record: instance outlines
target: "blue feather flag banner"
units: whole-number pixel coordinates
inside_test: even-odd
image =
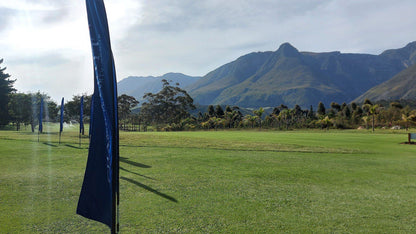
[[[39,118],[39,125],[38,132],[41,133],[43,132],[43,126],[42,122],[43,112],[43,99],[41,96],[40,103]]]
[[[83,111],[84,107],[83,109],[84,98],[85,97],[81,96],[80,105],[80,129],[79,133],[82,133],[82,135],[84,131],[82,130],[84,130],[83,115]]]
[[[104,4],[102,0],[86,0],[86,4],[93,57],[94,69],[94,92],[92,96],[93,111],[91,117],[91,133],[89,149],[86,169],[77,208],[77,213],[87,218],[101,222],[109,226],[114,234],[118,228],[119,179],[119,144],[117,106],[117,86],[116,75],[108,28],[107,18]]]
[[[61,101],[60,114],[60,132],[64,131],[63,130],[63,126],[64,112],[64,99],[63,97]]]

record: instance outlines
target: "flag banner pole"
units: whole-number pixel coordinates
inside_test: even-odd
[[[84,135],[84,131],[83,116],[83,108],[84,98],[85,97],[81,96],[80,105],[80,134],[81,132],[83,136]]]
[[[59,139],[59,145],[61,142],[61,136],[63,129],[63,121],[64,115],[63,117],[64,113],[64,99],[63,97],[61,101],[60,116],[60,124]]]
[[[39,121],[38,136],[38,142],[40,142],[40,133],[42,133],[43,129],[42,121],[43,113],[43,99],[41,96],[40,102],[39,117]]]
[[[84,98],[85,97],[81,96],[80,103],[80,121],[79,138],[79,146],[81,149],[81,135],[84,135],[84,131],[83,118],[83,106]]]
[[[103,0],[86,0],[86,4],[94,67],[94,92],[92,96],[92,106],[90,126],[90,142],[86,169],[77,208],[77,214],[81,215],[85,217],[105,224],[110,227],[112,233],[119,233],[118,213],[119,187],[119,144],[117,106],[117,84],[115,68],[111,46],[106,13]]]

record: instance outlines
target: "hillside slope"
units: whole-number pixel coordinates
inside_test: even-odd
[[[338,52],[321,53],[301,52],[288,43],[284,43],[275,52],[262,52],[247,54],[235,60],[216,69],[186,88],[197,103],[204,105],[213,104],[221,104],[236,105],[244,107],[275,106],[282,104],[291,106],[298,104],[303,107],[316,106],[320,100],[326,105],[333,101],[341,103],[351,101],[373,87],[389,79],[410,65],[415,64],[416,41],[403,48],[395,50],[388,50],[379,55],[359,54],[345,54]]]
[[[372,88],[354,100],[354,101],[359,102],[363,102],[367,98],[373,101],[386,100],[413,99],[412,100],[416,99],[416,63],[410,67],[406,69],[387,81],[383,83]]]
[[[124,79],[118,82],[118,95],[125,94],[135,97],[138,101],[142,101],[145,93],[155,93],[159,92],[162,88],[162,80],[165,79],[169,81],[173,85],[179,82],[179,86],[183,88],[184,87],[192,84],[200,79],[202,77],[195,77],[189,76],[179,73],[167,73],[167,74],[157,77],[150,76],[146,77],[137,77],[131,76]]]

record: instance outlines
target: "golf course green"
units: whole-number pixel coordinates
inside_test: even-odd
[[[125,233],[273,233],[279,232],[302,233],[362,232],[367,233],[416,233],[416,145],[400,144],[407,141],[407,131],[378,130],[374,133],[366,130],[310,130],[300,131],[242,130],[238,131],[149,132],[120,132],[120,232]],[[109,227],[75,214],[85,169],[88,152],[88,136],[83,136],[79,146],[79,136],[76,127],[65,129],[60,144],[57,126],[47,126],[46,132],[40,135],[26,131],[0,131],[0,233],[98,233],[109,232]]]

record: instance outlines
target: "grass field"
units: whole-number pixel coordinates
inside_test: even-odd
[[[120,219],[122,233],[166,232],[171,233],[228,233],[327,232],[416,233],[416,145],[399,144],[408,139],[404,131],[393,132],[385,130],[374,133],[363,131],[256,131],[172,132],[120,133],[121,174],[120,185],[121,194]],[[41,134],[39,143],[37,134],[26,132],[0,131],[0,233],[95,233],[110,232],[105,225],[81,217],[75,214],[87,158],[88,138],[84,137],[79,149],[77,128],[71,130],[65,129],[60,145],[55,126],[51,126],[48,134]]]

